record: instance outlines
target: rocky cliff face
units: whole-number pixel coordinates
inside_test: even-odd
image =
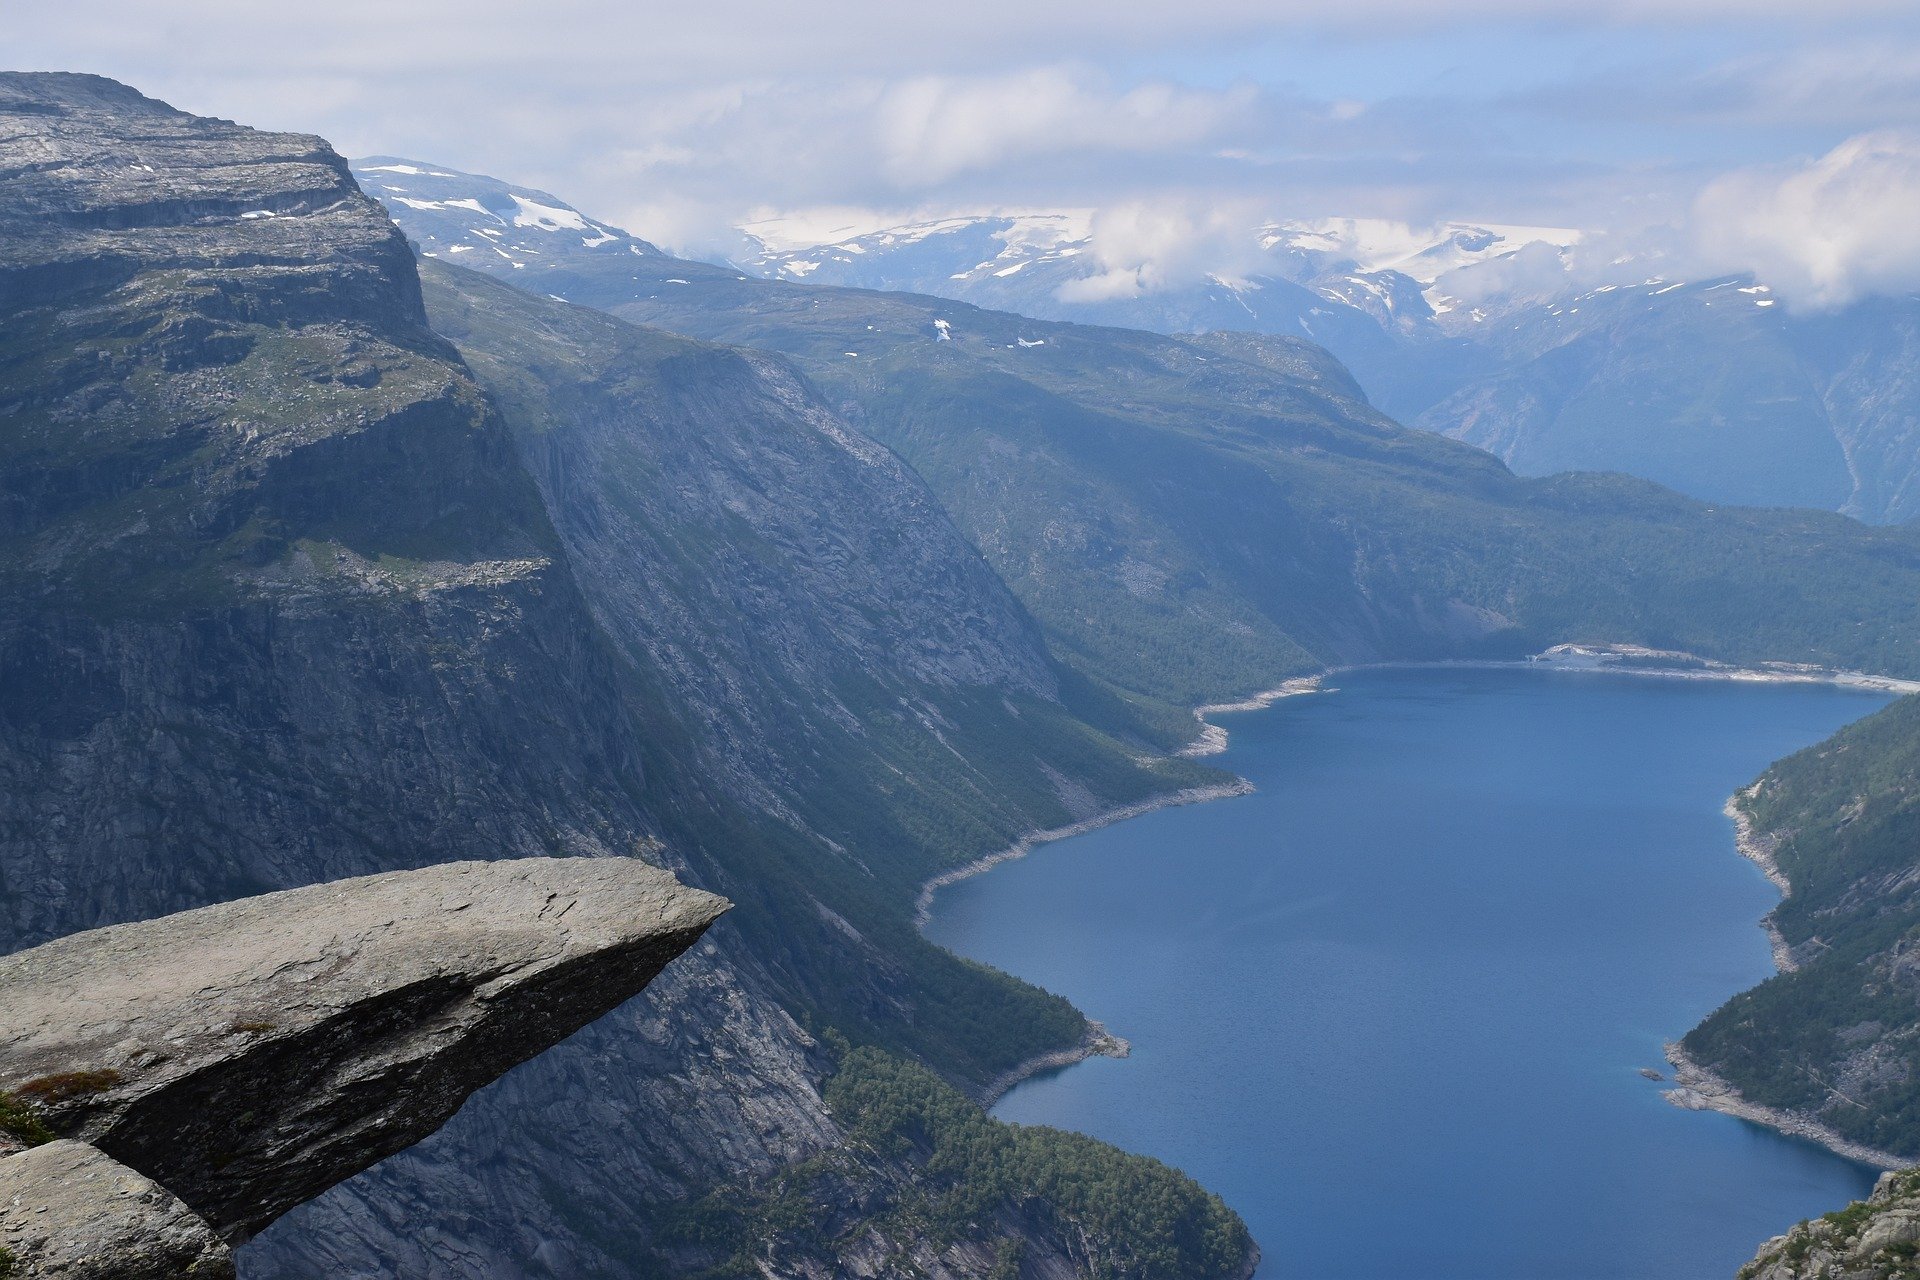
[[[1920,1174],[1912,1170],[1882,1175],[1870,1198],[1820,1218],[1801,1223],[1783,1235],[1767,1241],[1738,1274],[1740,1280],[1909,1280],[1920,1273]]]
[[[512,442],[448,347],[428,330],[405,246],[323,143],[186,117],[110,83],[82,77],[12,77],[0,82],[0,222],[6,337],[0,351],[5,530],[0,542],[0,652],[4,941],[13,947],[77,927],[473,849],[626,852],[639,824],[623,789],[638,782],[629,727],[590,714],[590,701],[619,702],[618,675],[594,637],[532,486],[511,466]],[[466,739],[476,730],[509,747],[482,755]]]
[[[194,118],[95,77],[0,76],[0,724],[0,948],[267,890],[472,856],[643,855],[740,902],[736,915],[642,997],[478,1095],[437,1135],[281,1220],[241,1254],[246,1274],[619,1275],[659,1265],[664,1205],[721,1186],[749,1186],[846,1141],[819,1088],[833,1061],[814,1034],[829,1025],[931,1058],[958,1081],[985,1080],[1025,1054],[1074,1041],[1084,1023],[1066,1004],[932,950],[909,923],[918,879],[1021,833],[1184,782],[1086,721],[1087,707],[1124,733],[1125,714],[1062,683],[1032,624],[899,463],[826,413],[776,361],[593,327],[444,289],[443,321],[465,308],[475,373],[429,323],[406,244],[322,142]],[[858,1190],[830,1212],[838,1235],[891,1258],[906,1247],[866,1220]],[[676,1245],[690,1268],[716,1260]]]
[[[29,1119],[15,1140],[58,1133],[74,1140],[0,1159],[0,1234],[24,1276],[209,1273],[226,1256],[203,1238],[241,1242],[294,1206],[438,1129],[474,1090],[630,998],[691,944],[728,905],[639,860],[574,858],[450,864],[302,888],[74,935],[0,958],[0,1094]]]
[[[965,687],[1058,702],[1058,682],[1038,629],[958,532],[922,482],[890,451],[845,426],[783,359],[647,330],[498,284],[478,275],[428,262],[424,270],[436,329],[451,338],[499,404],[608,635],[631,646],[638,664],[659,671],[702,712],[699,734],[733,790],[782,806],[801,804],[819,779],[793,775],[796,739],[833,740],[834,754],[858,750],[876,706],[906,701],[921,720],[945,716],[937,705]],[[788,691],[777,704],[761,696],[768,689]]]

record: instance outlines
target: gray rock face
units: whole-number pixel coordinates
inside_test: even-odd
[[[884,829],[834,841],[795,795],[850,808],[827,734],[874,739],[891,792],[934,796],[942,820],[975,816],[979,851],[1068,818],[1000,781],[1048,759],[1087,761],[1031,623],[899,463],[843,428],[766,361],[661,342],[656,366],[617,352],[521,389],[550,412],[509,426],[452,346],[429,328],[405,241],[320,141],[192,117],[93,76],[0,75],[0,953],[72,932],[326,880],[487,855],[641,854],[741,902],[743,908],[640,997],[477,1095],[440,1132],[293,1212],[238,1253],[251,1276],[627,1277],[651,1267],[660,1205],[767,1176],[844,1140],[818,1091],[829,1060],[793,1016],[795,987],[830,988],[898,1025],[935,1016],[896,962],[914,940],[901,910],[881,929],[847,927],[878,873],[915,885],[930,848]],[[867,671],[886,717],[869,720],[821,690],[818,674]],[[1060,725],[1061,752],[1025,734],[1045,715]],[[527,348],[552,352],[573,340],[563,328]]]
[[[0,1087],[43,1102],[51,1125],[165,1184],[229,1240],[245,1239],[290,1208],[440,1128],[472,1091],[633,996],[728,906],[722,898],[682,886],[664,871],[633,859],[527,859],[492,863],[459,863],[319,885],[75,935],[0,960]]]
[[[641,852],[690,872],[640,764],[647,730],[583,600],[509,436],[452,350],[426,327],[407,243],[322,143],[190,116],[97,77],[0,73],[0,539],[0,953],[71,932],[321,881],[475,856]],[[356,1220],[287,1241],[293,1265],[381,1275],[410,1253],[410,1274],[507,1275],[553,1256],[556,1274],[626,1273],[595,1245],[643,1205],[802,1157],[839,1138],[817,1094],[818,1058],[794,1021],[711,943],[682,967],[707,1002],[640,1001],[485,1092],[437,1140],[385,1163]],[[596,1113],[572,1105],[591,1083]]]
[[[1769,1240],[1739,1272],[1739,1280],[1901,1280],[1914,1274],[1915,1256],[1920,1253],[1920,1169],[1883,1173],[1868,1200],[1855,1202],[1844,1210],[1796,1225],[1789,1232]]]
[[[278,317],[335,318],[365,305],[420,315],[409,250],[377,207],[361,196],[344,160],[317,136],[270,133],[183,113],[113,81],[89,75],[0,75],[0,144],[6,193],[0,204],[0,295],[13,305],[47,300],[74,287],[119,284],[156,267],[217,269],[259,292],[259,281],[275,276],[307,286],[277,291]]]
[[[687,693],[708,751],[702,769],[750,804],[804,815],[810,798],[848,787],[848,762],[877,750],[871,719],[912,705],[927,750],[954,754],[936,724],[965,718],[954,692],[969,689],[1058,701],[1058,683],[1037,626],[957,531],[923,483],[893,453],[838,420],[784,359],[637,327],[432,262],[422,270],[430,316],[500,403],[584,588],[609,637]],[[835,762],[832,779],[797,771],[818,757]],[[769,698],[766,691],[799,689],[811,696]]]
[[[83,1143],[63,1139],[0,1160],[0,1249],[7,1251],[20,1280],[228,1280],[236,1274],[229,1249],[198,1216],[164,1187]]]

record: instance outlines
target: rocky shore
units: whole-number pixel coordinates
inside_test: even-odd
[[[1761,784],[1757,783],[1728,799],[1723,810],[1734,824],[1737,848],[1741,855],[1755,864],[1779,891],[1783,899],[1791,895],[1792,886],[1773,856],[1778,840],[1757,833],[1750,816],[1740,807],[1741,797],[1751,797]],[[1795,971],[1799,965],[1792,948],[1778,928],[1770,911],[1760,922],[1769,939],[1776,969],[1783,973]]]
[[[1079,1043],[1071,1047],[1035,1056],[1009,1070],[988,1083],[981,1092],[980,1099],[983,1106],[990,1108],[1016,1085],[1036,1075],[1076,1064],[1094,1056],[1125,1058],[1131,1055],[1131,1047],[1128,1041],[1113,1034],[1098,1020],[1088,1020],[1086,1032]]]
[[[1678,1043],[1665,1045],[1666,1056],[1675,1069],[1674,1087],[1663,1094],[1671,1104],[1687,1110],[1710,1110],[1730,1115],[1817,1143],[1842,1157],[1886,1169],[1905,1168],[1910,1162],[1892,1154],[1851,1141],[1809,1116],[1754,1103],[1742,1096],[1734,1086],[1690,1058]]]
[[[1220,754],[1227,749],[1228,735],[1226,729],[1208,722],[1208,716],[1262,710],[1287,697],[1324,691],[1325,674],[1289,679],[1280,685],[1238,701],[1206,704],[1194,708],[1193,715],[1202,727],[1198,736],[1175,754],[1187,758],[1197,758]]]

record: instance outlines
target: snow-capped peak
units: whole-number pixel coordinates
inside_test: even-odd
[[[1338,218],[1299,222],[1275,222],[1259,229],[1263,247],[1283,246],[1349,264],[1360,272],[1396,271],[1428,287],[1448,271],[1505,256],[1538,242],[1563,250],[1581,242],[1582,234],[1578,229],[1497,224],[1445,223],[1433,228],[1418,228],[1388,220]]]
[[[401,158],[375,157],[352,162],[352,169],[363,190],[391,208],[405,208],[407,229],[426,257],[453,257],[470,254],[503,261],[516,270],[533,264],[548,265],[577,254],[659,255],[655,246],[590,217],[548,193],[508,184],[484,175],[466,174]]]
[[[1093,210],[1007,211],[894,221],[868,213],[835,209],[762,218],[739,228],[757,248],[742,264],[764,276],[820,283],[917,290],[1029,308],[1048,305],[1038,299],[1068,300],[1197,289],[1240,300],[1273,279],[1303,285],[1331,303],[1364,311],[1383,324],[1416,324],[1453,309],[1456,302],[1435,286],[1448,273],[1502,259],[1537,244],[1562,253],[1583,238],[1574,228],[1452,222],[1426,228],[1377,219],[1337,218],[1271,222],[1247,227],[1244,254],[1210,271],[1201,266],[1190,280],[1149,265],[1138,270],[1110,261]],[[1198,264],[1204,253],[1173,253]]]

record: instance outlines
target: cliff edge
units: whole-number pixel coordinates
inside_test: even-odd
[[[14,1276],[231,1275],[227,1252],[294,1206],[437,1130],[475,1090],[627,1000],[698,939],[729,904],[637,859],[528,859],[450,864],[316,885],[69,936],[0,960],[0,1266],[10,1253]]]

